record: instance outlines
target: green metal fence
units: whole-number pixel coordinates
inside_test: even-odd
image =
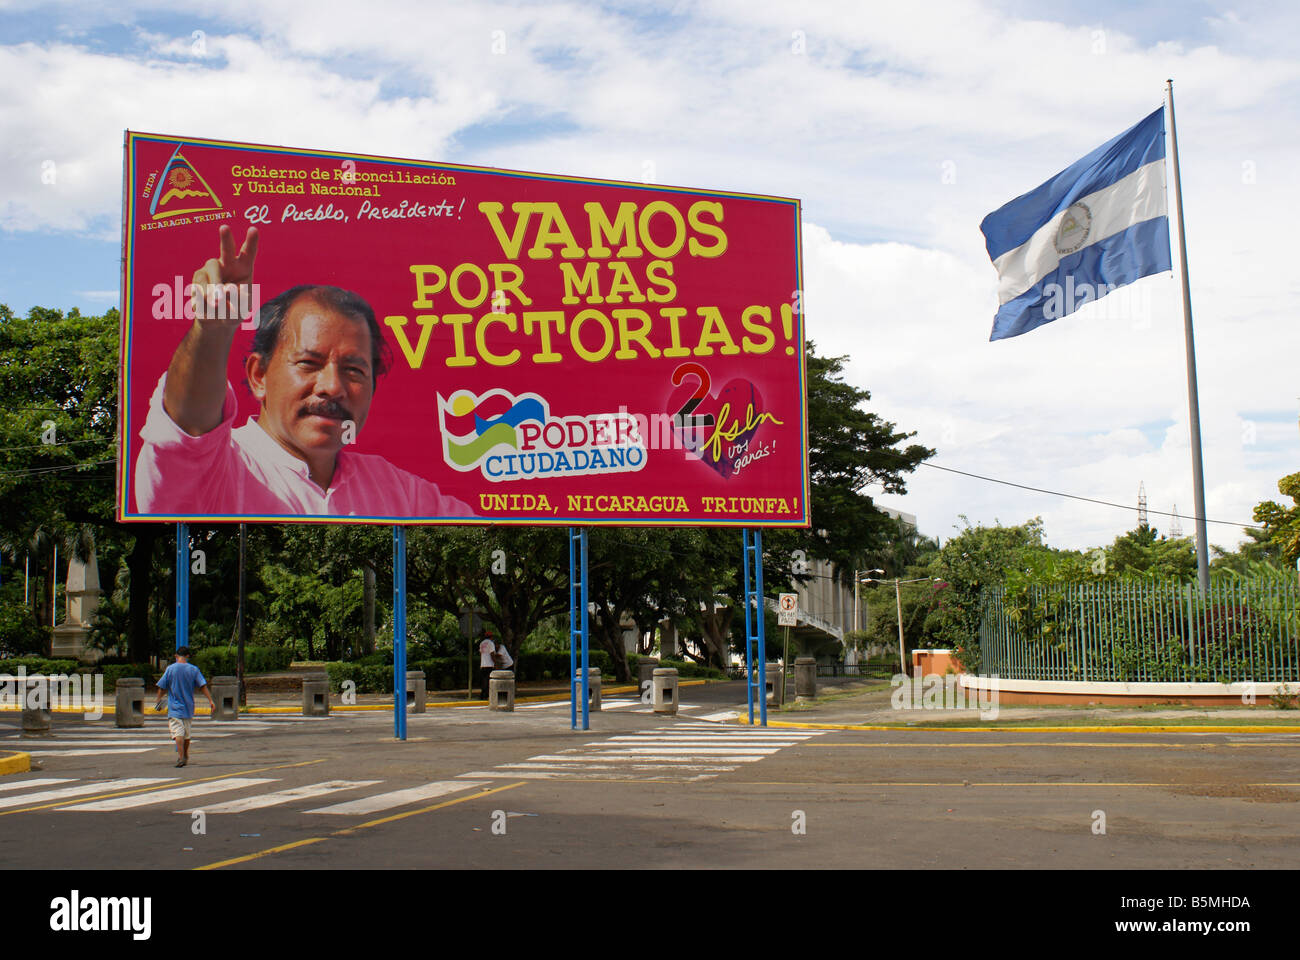
[[[1281,577],[1247,580],[1215,580],[1204,595],[1195,584],[1153,580],[1128,580],[1032,587],[1025,593],[1010,597],[1002,587],[984,591],[980,636],[980,673],[1012,679],[1136,681],[1300,682],[1300,589],[1294,579]]]

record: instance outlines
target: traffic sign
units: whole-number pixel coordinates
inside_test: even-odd
[[[798,594],[790,593],[779,594],[778,609],[778,626],[793,626],[797,624],[798,602]]]

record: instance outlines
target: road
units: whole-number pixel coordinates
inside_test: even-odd
[[[16,715],[0,718],[0,749],[29,749],[43,769],[0,778],[0,827],[6,867],[104,869],[493,868],[1294,868],[1300,865],[1300,735],[1287,732],[1256,734],[1047,733],[1027,730],[941,731],[858,731],[744,727],[716,719],[744,695],[742,685],[683,688],[681,715],[661,718],[633,700],[617,698],[582,731],[570,730],[567,704],[526,705],[509,715],[469,706],[409,716],[407,743],[393,741],[391,714],[337,712],[325,719],[255,715],[226,725],[197,719],[191,765],[178,770],[161,720],[134,731],[59,716],[50,741],[18,741]]]

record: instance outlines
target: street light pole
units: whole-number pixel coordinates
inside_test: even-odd
[[[900,583],[899,579],[895,578],[896,599],[897,611],[900,657],[900,669],[905,677],[908,673],[907,666],[905,662],[904,635],[901,608],[901,596]]]

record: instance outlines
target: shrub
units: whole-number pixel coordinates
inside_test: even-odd
[[[718,668],[700,665],[691,661],[669,660],[662,660],[660,666],[666,668],[676,668],[680,679],[726,679],[726,674]]]
[[[286,670],[293,661],[293,650],[287,647],[273,646],[245,645],[245,675]],[[215,647],[196,651],[190,660],[209,678],[221,675],[236,675],[238,652],[236,647]]]
[[[144,680],[146,693],[156,685],[156,680],[162,674],[147,664],[110,664],[88,669],[83,668],[83,672],[101,672],[104,676],[104,684],[106,690],[114,689],[118,680],[122,678],[140,678]]]
[[[38,655],[48,648],[50,636],[49,628],[37,625],[31,610],[22,605],[7,602],[0,605],[0,656],[19,657],[32,654]]]
[[[0,671],[11,675],[15,674],[20,666],[29,674],[70,674],[75,672],[80,665],[77,660],[57,659],[58,660],[37,656],[28,656],[4,659],[0,659]]]

